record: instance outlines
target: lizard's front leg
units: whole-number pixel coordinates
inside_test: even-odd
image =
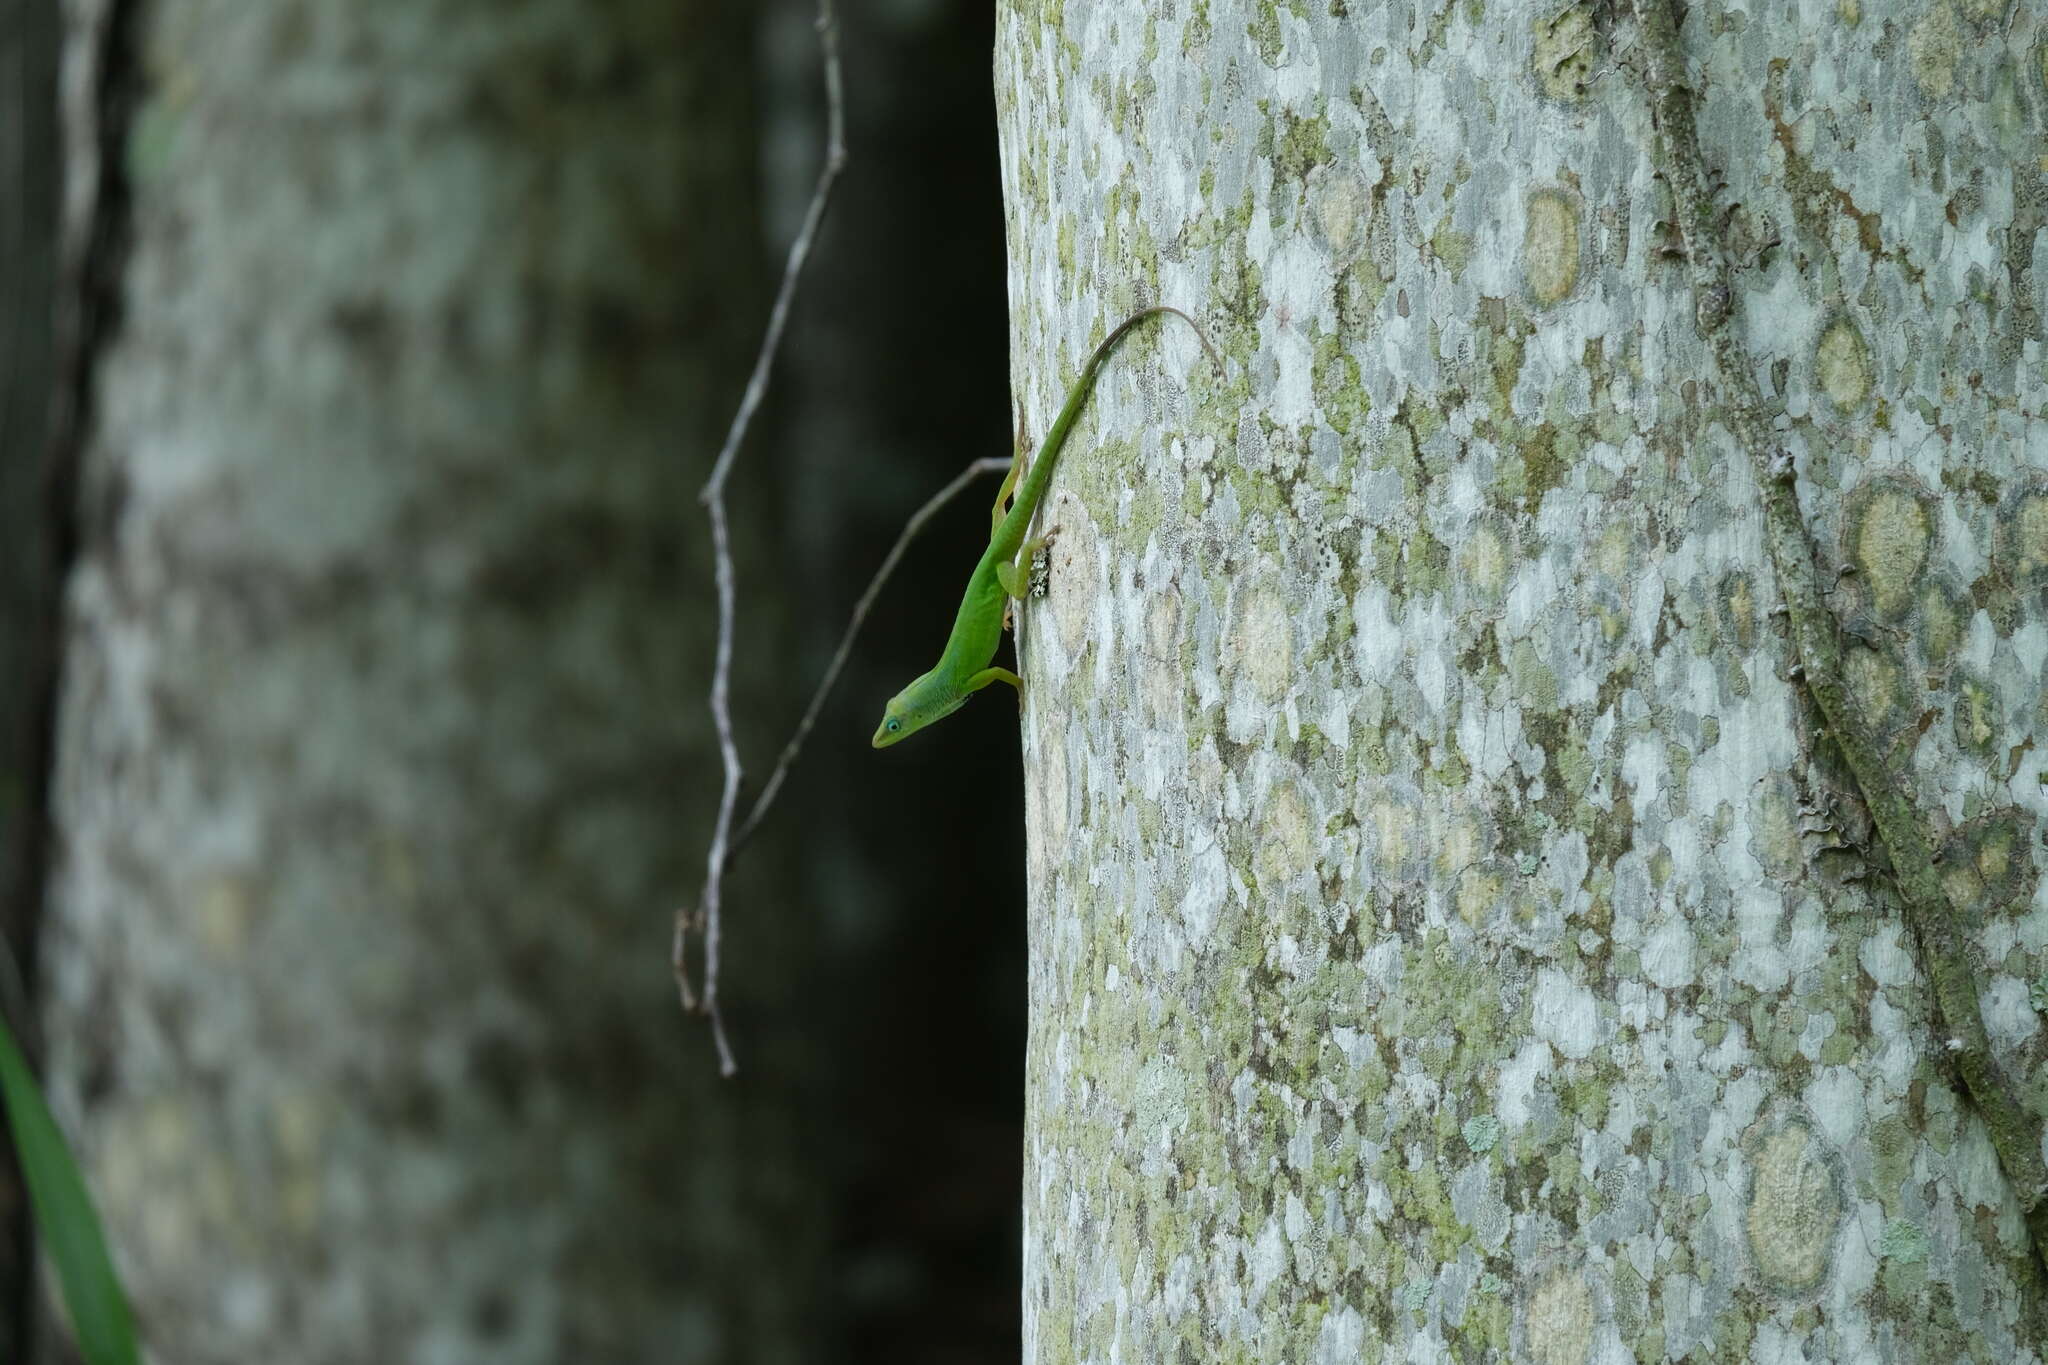
[[[1021,679],[1012,671],[996,666],[992,666],[973,675],[966,681],[963,691],[970,692],[977,691],[999,681],[1010,685],[1017,690],[1021,699]]]
[[[996,565],[997,580],[1011,599],[1021,600],[1032,594],[1034,583],[1031,571],[1035,560],[1050,548],[1057,536],[1056,527],[1043,537],[1025,542],[1020,548],[1017,561]]]

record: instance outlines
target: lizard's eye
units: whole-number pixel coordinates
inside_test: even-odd
[[[886,725],[886,729],[892,733],[899,731],[901,727],[901,721],[895,718],[890,718]]]

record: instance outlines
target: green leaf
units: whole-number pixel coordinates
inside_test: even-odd
[[[139,1357],[127,1302],[113,1268],[100,1224],[81,1174],[5,1021],[0,1019],[0,1094],[45,1249],[55,1266],[86,1365],[136,1365]]]

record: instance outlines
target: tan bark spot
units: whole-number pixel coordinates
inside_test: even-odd
[[[1456,891],[1456,906],[1458,914],[1467,924],[1477,927],[1502,899],[1503,879],[1497,870],[1485,867],[1473,867],[1466,870],[1459,878]]]
[[[1340,175],[1330,179],[1320,192],[1316,206],[1317,224],[1332,256],[1340,258],[1350,255],[1355,246],[1361,246],[1367,220],[1365,188],[1355,176]]]
[[[1489,526],[1481,525],[1474,530],[1459,553],[1459,568],[1468,585],[1479,593],[1490,598],[1499,595],[1508,577],[1511,561],[1499,534]]]
[[[1482,858],[1483,833],[1477,822],[1468,817],[1452,816],[1441,821],[1438,828],[1438,851],[1436,861],[1438,870],[1446,876],[1457,874]]]
[[[194,913],[199,939],[210,952],[222,959],[239,960],[246,954],[253,924],[257,915],[257,908],[248,886],[240,877],[226,876],[213,881],[200,892],[194,901]]]
[[[1574,102],[1584,99],[1593,76],[1599,48],[1599,39],[1590,6],[1579,3],[1553,17],[1536,21],[1532,65],[1539,87],[1546,96],[1556,100]]]
[[[1932,537],[1930,514],[1922,501],[1903,488],[1888,486],[1879,488],[1863,503],[1853,546],[1854,560],[1878,612],[1888,617],[1898,615],[1911,605],[1918,578],[1926,563]]]
[[[1289,783],[1278,786],[1267,798],[1261,828],[1261,839],[1257,855],[1260,871],[1276,888],[1292,880],[1309,866],[1313,851],[1310,829],[1310,814],[1296,787]]]
[[[1529,1354],[1536,1365],[1580,1365],[1590,1358],[1596,1317],[1591,1291],[1580,1276],[1561,1269],[1552,1273],[1532,1294],[1526,1311],[1525,1324]]]
[[[1293,629],[1286,600],[1267,586],[1255,590],[1239,611],[1236,627],[1230,638],[1234,674],[1248,680],[1260,698],[1269,703],[1277,703],[1285,697],[1295,675]]]
[[[1561,191],[1543,190],[1531,196],[1527,205],[1523,249],[1525,282],[1532,298],[1539,306],[1551,306],[1561,301],[1574,290],[1580,270],[1579,211],[1573,199]]]
[[[1819,1141],[1804,1122],[1792,1121],[1762,1139],[1753,1152],[1753,1179],[1745,1222],[1752,1255],[1760,1272],[1772,1283],[1787,1290],[1806,1290],[1818,1284],[1827,1270],[1830,1244],[1842,1211],[1839,1193]]]
[[[1859,407],[1871,391],[1872,379],[1868,347],[1857,328],[1848,319],[1838,319],[1825,330],[1816,349],[1815,370],[1820,386],[1838,412],[1847,413]]]
[[[2013,517],[2009,538],[2014,551],[2014,568],[2017,576],[2029,579],[2048,571],[2048,493],[2030,493],[2021,499]]]
[[[1953,10],[1947,4],[1936,4],[1913,28],[1908,40],[1908,53],[1915,80],[1930,98],[1939,99],[1946,97],[1954,87],[1955,69],[1960,57],[1961,45],[1959,27]]]
[[[1845,652],[1843,668],[1848,691],[1857,704],[1858,712],[1866,723],[1882,726],[1900,702],[1903,682],[1899,668],[1884,656],[1871,649],[1853,649]]]
[[[1414,831],[1414,813],[1411,807],[1381,800],[1369,811],[1369,820],[1377,835],[1377,858],[1382,876],[1392,876],[1408,859]]]

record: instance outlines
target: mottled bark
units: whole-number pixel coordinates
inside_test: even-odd
[[[149,1342],[167,1362],[796,1360],[809,1332],[819,1202],[797,1155],[798,1055],[780,1011],[806,970],[800,936],[764,937],[775,877],[742,878],[725,990],[748,1077],[718,1086],[701,1025],[679,1016],[665,958],[669,908],[696,885],[715,773],[703,707],[709,596],[696,491],[760,323],[746,14],[721,7],[492,0],[248,3],[158,0],[135,11],[132,71],[142,97],[120,142],[133,237],[120,279],[124,323],[99,353],[70,616],[55,807],[61,841],[46,935],[53,1087],[93,1176]],[[769,710],[782,684],[747,664],[736,685]],[[757,644],[772,635],[777,608],[755,591],[747,622]],[[80,4],[85,59],[106,6]]]
[[[2048,160],[2048,31],[2040,14],[1985,5],[1768,12],[1693,5],[1679,35],[1702,157],[1725,177],[1713,230],[1732,267],[1727,299],[1686,272],[1647,92],[1598,12],[1216,4],[1006,7],[997,44],[1020,392],[1039,430],[1084,343],[1140,298],[1193,309],[1233,363],[1220,385],[1172,337],[1113,366],[1048,506],[1061,531],[1049,599],[1025,612],[1026,748],[1033,887],[1025,1299],[1027,1360],[2041,1359],[2043,1290],[2021,1206],[1935,1009],[1936,985],[1861,795],[1882,788],[1827,733],[1863,735],[1927,834],[1987,1049],[2040,1159],[2048,1061],[2048,821]],[[1775,570],[1751,402],[1790,461],[1827,611],[1843,632],[1826,721],[1779,606],[1798,588]],[[1757,388],[1716,368],[1740,353]]]

